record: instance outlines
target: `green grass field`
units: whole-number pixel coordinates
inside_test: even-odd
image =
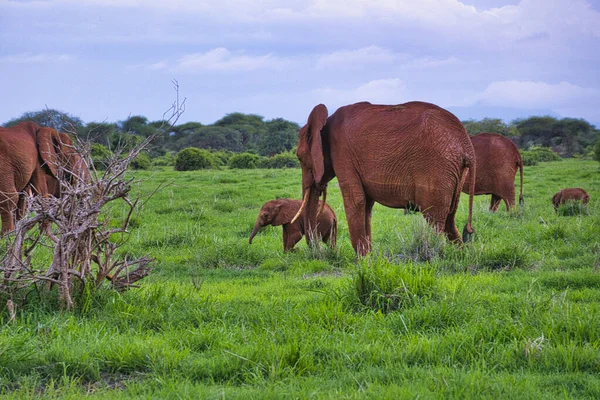
[[[173,183],[155,195],[133,216],[131,234],[121,251],[138,256],[148,254],[156,258],[154,272],[141,283],[141,287],[121,294],[106,290],[85,298],[72,312],[57,312],[30,292],[27,305],[17,305],[17,320],[10,323],[5,307],[0,314],[0,388],[3,398],[53,397],[144,398],[274,398],[393,398],[475,398],[514,399],[600,398],[600,171],[597,162],[566,160],[525,168],[525,210],[488,212],[489,196],[476,196],[473,219],[476,237],[461,249],[432,233],[420,214],[404,215],[402,211],[376,205],[373,214],[373,255],[358,261],[350,244],[341,195],[335,180],[330,185],[328,201],[339,216],[338,249],[308,248],[303,240],[292,253],[282,253],[281,227],[264,229],[249,246],[248,239],[260,206],[269,199],[300,196],[300,170],[232,170],[185,172],[166,170],[134,173],[142,181],[133,192],[147,195],[161,182]],[[568,217],[555,213],[551,203],[552,194],[564,187],[584,187],[592,197],[586,210]],[[457,220],[460,231],[466,220],[467,196],[463,195]],[[110,212],[116,219],[124,213],[117,207]]]

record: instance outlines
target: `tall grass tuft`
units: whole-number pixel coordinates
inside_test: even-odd
[[[569,200],[559,206],[556,213],[560,216],[589,215],[588,207],[579,201],[575,200]]]
[[[428,262],[443,258],[448,242],[443,234],[436,233],[432,227],[423,218],[419,218],[413,225],[413,229],[406,235],[399,233],[397,234],[398,240],[396,258],[407,259],[417,262]]]
[[[412,262],[404,264],[396,264],[384,257],[375,257],[375,256],[361,261],[348,288],[348,295],[344,296],[353,310],[369,309],[386,313],[414,306],[432,297],[438,286],[434,269],[427,264],[416,264]]]

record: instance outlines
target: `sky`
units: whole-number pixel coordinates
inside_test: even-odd
[[[179,83],[179,96],[186,99],[186,109],[178,123],[194,121],[209,125],[232,111],[262,115],[267,120],[280,117],[303,125],[313,107],[323,102],[331,115],[338,107],[360,101],[384,104],[398,104],[414,100],[432,102],[451,111],[461,119],[501,118],[507,122],[533,115],[584,118],[600,129],[600,0],[218,0],[0,0],[0,124],[27,112],[51,108],[70,113],[86,122],[116,122],[137,114],[158,121],[175,100],[174,79]]]

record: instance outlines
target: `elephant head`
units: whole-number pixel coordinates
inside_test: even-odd
[[[72,140],[66,133],[60,132],[48,127],[41,127],[37,133],[37,141],[41,159],[46,167],[51,177],[47,178],[50,193],[56,196],[60,196],[60,181],[66,181],[70,184],[74,185],[80,182],[88,182],[90,177],[88,168],[83,159],[73,144]]]
[[[302,170],[302,183],[303,199],[302,204],[292,222],[296,220],[304,211],[304,224],[307,232],[315,231],[318,216],[324,208],[326,201],[326,191],[328,182],[335,176],[329,155],[329,146],[327,140],[327,129],[328,111],[325,105],[319,104],[313,109],[308,118],[307,124],[300,129],[297,151],[297,156],[300,162]],[[306,239],[308,244],[314,235],[307,234]],[[319,209],[319,198],[322,193],[324,197]]]
[[[269,201],[263,204],[259,213],[253,230],[249,239],[249,243],[252,244],[253,239],[260,229],[268,225],[278,226],[290,223],[294,214],[298,210],[299,206],[298,203],[288,199],[278,199]]]

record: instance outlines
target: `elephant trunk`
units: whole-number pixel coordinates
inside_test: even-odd
[[[249,244],[252,244],[253,239],[255,236],[259,231],[262,227],[259,221],[257,221],[251,234],[249,240]]]
[[[311,242],[317,238],[317,224],[319,209],[319,199],[320,195],[318,189],[313,185],[306,191],[305,195],[306,203],[304,213],[304,228],[306,240],[307,244],[311,245]]]

